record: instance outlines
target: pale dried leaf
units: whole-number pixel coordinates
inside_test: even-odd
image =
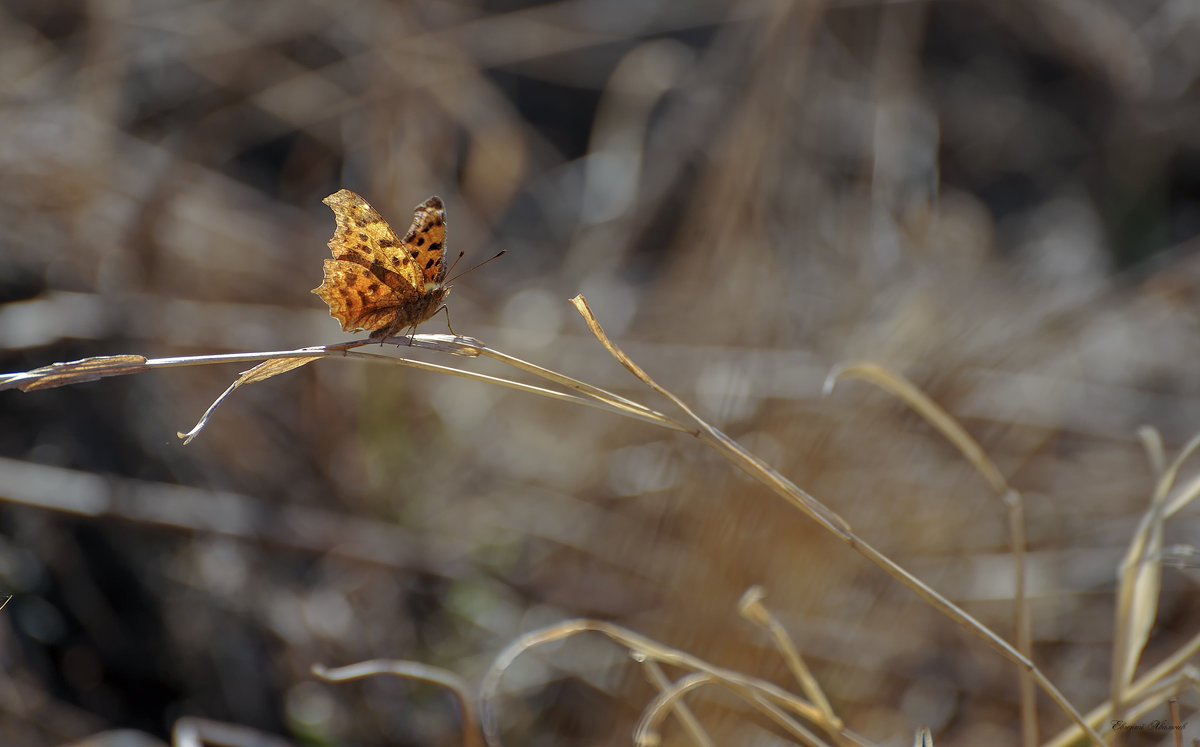
[[[257,383],[297,368],[317,359],[310,357],[301,358],[281,358],[269,359],[242,373],[237,380],[226,389],[209,407],[195,426],[189,431],[185,433],[176,433],[178,437],[184,440],[185,445],[191,442],[203,429],[214,411],[233,391],[246,384]]]

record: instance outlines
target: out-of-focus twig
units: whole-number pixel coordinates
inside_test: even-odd
[[[292,743],[278,737],[247,727],[194,717],[184,717],[176,721],[172,733],[172,747],[202,747],[206,744],[219,745],[226,747],[293,747]]]
[[[456,698],[462,722],[463,740],[464,747],[480,747],[480,734],[473,704],[466,681],[453,672],[417,662],[401,660],[373,660],[337,668],[329,668],[315,664],[311,669],[314,675],[327,681],[348,681],[381,675],[390,675],[433,683],[448,689]]]

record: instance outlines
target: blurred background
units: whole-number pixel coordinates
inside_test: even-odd
[[[1107,697],[1116,566],[1149,499],[1153,477],[1134,431],[1152,424],[1174,450],[1200,429],[1197,318],[1200,274],[1200,6],[1190,0],[1018,0],[1014,2],[719,1],[169,2],[3,0],[0,16],[0,371],[117,353],[165,356],[281,349],[349,340],[314,294],[334,219],[320,199],[344,186],[360,193],[402,232],[414,205],[434,193],[446,200],[451,254],[466,251],[465,267],[506,248],[508,255],[457,282],[449,303],[454,329],[511,354],[664,408],[598,346],[566,300],[582,292],[611,336],[662,385],[847,519],[867,539],[1009,639],[1013,637],[1005,507],[928,425],[881,392],[853,382],[822,399],[821,380],[839,362],[870,359],[902,371],[963,423],[1026,498],[1037,663],[1081,711]],[[797,689],[767,639],[736,614],[737,598],[759,583],[849,727],[880,744],[910,744],[915,726],[929,724],[938,744],[1013,744],[1019,736],[1015,668],[694,440],[603,413],[415,370],[327,359],[235,393],[191,446],[177,439],[246,365],[181,368],[34,393],[0,392],[0,592],[16,595],[0,615],[0,743],[63,745],[117,730],[161,740],[184,715],[234,723],[310,745],[459,745],[455,702],[436,687],[393,679],[338,685],[315,681],[308,669],[386,656],[448,667],[475,684],[493,656],[519,634],[575,615],[608,619],[717,663]],[[520,659],[506,679],[501,720],[509,745],[627,745],[633,720],[655,692],[625,652],[601,638],[581,637]],[[1200,628],[1196,570],[1168,570],[1146,662],[1154,664]],[[733,698],[707,691],[688,700],[717,744],[781,745],[785,736]],[[1194,511],[1169,523],[1166,544],[1191,542],[1200,530]],[[1061,712],[1039,697],[1043,738],[1067,724]],[[670,721],[664,743],[690,744]],[[434,359],[498,374],[495,365]],[[445,332],[440,315],[421,331]]]

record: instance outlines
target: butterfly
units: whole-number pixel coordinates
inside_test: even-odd
[[[439,312],[450,289],[444,282],[447,270],[444,260],[446,231],[445,207],[440,198],[434,195],[415,207],[413,222],[402,240],[365,199],[350,190],[342,189],[322,200],[335,212],[336,231],[328,243],[333,259],[324,260],[324,282],[312,291],[324,300],[344,331],[371,330],[370,340],[382,340],[406,329],[415,332],[416,326]]]

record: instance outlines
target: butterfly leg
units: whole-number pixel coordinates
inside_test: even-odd
[[[447,326],[450,332],[453,336],[457,337],[459,336],[453,329],[450,323],[449,313],[447,305],[443,304],[440,308],[435,311],[434,314],[438,313],[438,311],[445,311],[446,319]]]

